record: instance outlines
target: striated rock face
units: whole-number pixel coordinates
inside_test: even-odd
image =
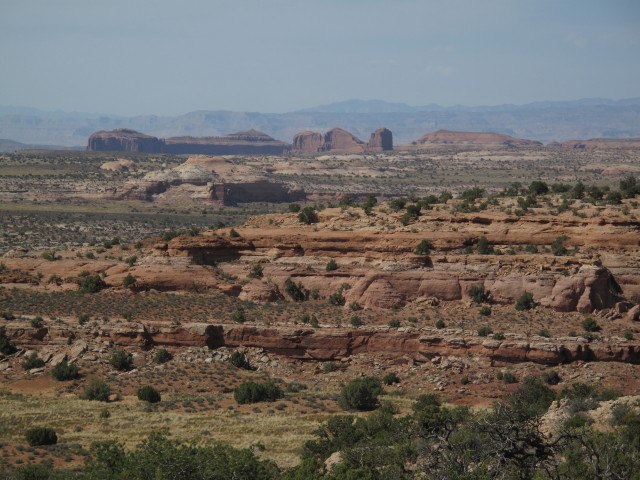
[[[88,142],[87,150],[104,151],[126,151],[135,152],[158,153],[162,151],[163,147],[163,142],[155,137],[143,134],[131,129],[122,128],[109,131],[99,131],[94,133],[89,137]]]
[[[316,132],[307,131],[296,134],[293,140],[292,153],[299,154],[310,154],[322,152],[359,153],[370,151],[385,151],[393,149],[392,132],[385,128],[381,128],[372,133],[369,142],[365,144],[364,142],[349,132],[340,128],[335,128],[322,135]]]
[[[324,143],[321,151],[334,151],[348,153],[360,153],[365,150],[365,146],[364,142],[348,132],[340,128],[335,128],[324,134]]]
[[[614,148],[618,149],[631,148],[640,148],[640,137],[636,137],[634,138],[622,138],[618,139],[610,138],[597,138],[586,140],[572,140],[559,143],[555,142],[548,145],[554,147],[580,149],[601,149]]]
[[[384,151],[389,151],[393,150],[393,138],[392,133],[389,129],[385,128],[381,128],[376,130],[371,134],[370,139],[366,147],[367,151],[375,152]]]
[[[5,329],[8,337],[22,348],[37,348],[45,344],[65,346],[68,338],[76,338],[75,345],[81,348],[79,355],[86,350],[86,343],[82,340],[84,334],[86,341],[109,341],[117,346],[143,348],[152,346],[175,347],[207,347],[211,349],[222,347],[258,347],[267,352],[295,359],[320,361],[337,360],[355,355],[364,354],[383,359],[411,359],[418,362],[425,362],[437,357],[469,355],[490,360],[493,365],[532,362],[545,365],[555,365],[578,361],[610,361],[640,364],[640,344],[636,341],[609,339],[590,342],[580,337],[568,337],[551,340],[542,337],[511,334],[503,340],[487,339],[462,330],[411,329],[407,331],[376,329],[274,327],[195,323],[172,325],[161,322],[106,324],[98,331],[72,329],[69,325],[61,324],[41,329],[34,329],[25,322],[11,322]],[[70,349],[67,355],[75,354]]]
[[[541,142],[531,140],[515,138],[508,135],[486,132],[460,132],[444,130],[438,130],[436,132],[425,134],[412,144],[417,145],[427,146],[432,145],[484,145],[499,146],[543,146]]]
[[[245,131],[218,137],[173,137],[165,139],[160,139],[127,129],[116,129],[111,131],[102,131],[92,134],[89,138],[87,150],[106,151],[130,151],[152,153],[192,154],[219,155],[248,154],[282,154],[290,148],[289,144],[276,140],[261,132],[254,130]]]
[[[298,133],[294,136],[293,140],[292,153],[307,154],[320,152],[323,145],[324,139],[320,133],[309,131]]]

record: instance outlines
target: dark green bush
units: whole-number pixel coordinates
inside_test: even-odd
[[[298,215],[298,221],[305,224],[309,225],[313,223],[317,223],[319,219],[315,210],[313,207],[307,206],[300,211]]]
[[[109,385],[102,380],[97,379],[93,379],[85,388],[82,398],[87,400],[91,400],[107,402],[108,398],[111,393],[111,389]]]
[[[148,385],[140,388],[137,392],[137,396],[139,400],[148,402],[149,403],[156,403],[161,401],[161,394],[153,387]]]
[[[596,332],[600,330],[600,328],[596,321],[593,317],[589,316],[582,321],[582,326],[585,332]]]
[[[101,275],[88,275],[84,276],[79,279],[80,293],[95,293],[105,288],[106,284],[100,276]]]
[[[382,383],[389,386],[400,382],[400,378],[396,375],[398,374],[392,372],[385,375],[382,379]]]
[[[271,381],[262,383],[258,383],[251,381],[243,383],[234,390],[234,398],[238,404],[247,404],[268,401],[274,401],[284,397],[284,393],[276,384]]]
[[[470,288],[469,295],[472,300],[473,301],[478,304],[482,303],[486,301],[488,296],[487,295],[484,286],[480,285],[475,285]]]
[[[53,378],[59,381],[63,381],[72,380],[77,378],[79,371],[79,367],[74,363],[69,363],[66,359],[54,366],[51,372]]]
[[[378,396],[383,393],[383,390],[380,379],[376,377],[365,377],[353,380],[342,388],[339,396],[338,403],[340,407],[346,410],[355,410],[366,411],[375,409],[378,405]]]
[[[173,358],[172,354],[165,349],[159,349],[156,353],[154,357],[154,362],[157,364],[161,364],[165,363],[169,361]]]
[[[249,362],[246,357],[244,353],[238,351],[234,351],[231,355],[229,359],[229,363],[238,368],[245,369],[250,369],[251,367]]]
[[[25,436],[30,446],[56,445],[58,439],[56,433],[53,429],[46,427],[36,427],[30,429],[25,432]]]
[[[296,203],[292,203],[288,205],[288,211],[292,213],[296,213],[300,212],[301,208],[300,204]]]
[[[479,314],[483,316],[490,316],[492,312],[491,308],[485,305],[486,306],[482,306],[479,311]]]
[[[284,285],[285,291],[293,300],[297,302],[301,302],[308,299],[308,291],[304,287],[301,282],[295,284],[291,279],[287,279]]]
[[[128,353],[122,350],[116,350],[112,355],[109,361],[110,365],[117,370],[124,371],[130,370],[132,368],[133,364],[132,356]]]
[[[546,384],[551,385],[556,385],[560,383],[561,382],[561,378],[557,371],[553,370],[552,370],[548,372],[544,372],[542,375],[542,379]]]
[[[494,253],[494,249],[493,248],[489,243],[486,237],[485,236],[481,236],[478,241],[477,248],[477,253],[484,255],[492,254]]]
[[[566,236],[558,236],[551,245],[551,250],[554,256],[563,256],[568,254],[568,250],[563,243],[569,238]]]
[[[388,322],[388,326],[392,328],[399,328],[401,325],[400,321],[396,319],[393,319]]]
[[[330,259],[327,263],[325,268],[327,272],[333,271],[338,269],[338,266],[335,260],[334,259]]]
[[[524,292],[518,299],[515,305],[515,309],[519,311],[529,310],[535,308],[536,305],[533,299],[533,294],[528,292]]]
[[[440,319],[436,321],[435,325],[437,329],[441,329],[445,328],[445,322],[441,319]]]
[[[493,331],[490,327],[486,327],[486,326],[478,329],[477,334],[480,336],[485,337],[493,333]]]
[[[123,286],[126,288],[128,288],[134,285],[137,281],[136,277],[130,274],[128,274],[123,280]]]
[[[238,307],[232,314],[231,318],[234,322],[239,323],[243,323],[248,320],[247,319],[246,313],[242,307]]]
[[[417,246],[415,250],[415,254],[418,255],[429,255],[431,251],[434,247],[431,241],[427,239],[423,239]]]
[[[262,265],[258,264],[254,264],[251,269],[250,274],[249,272],[248,277],[258,279],[263,277],[263,269]]]
[[[42,368],[45,364],[44,360],[38,357],[37,353],[35,352],[25,357],[25,360],[21,363],[22,369],[29,370],[35,368]]]
[[[17,348],[8,338],[4,330],[0,329],[0,353],[7,355],[11,355],[17,352]]]

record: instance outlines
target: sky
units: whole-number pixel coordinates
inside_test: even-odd
[[[374,99],[418,105],[496,105],[600,97],[614,99],[640,97],[640,0],[137,0],[0,0],[0,105],[25,106],[42,109],[127,115],[177,115],[196,110],[222,110],[279,113],[350,99]]]

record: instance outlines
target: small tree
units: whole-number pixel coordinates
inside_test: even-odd
[[[426,239],[423,239],[417,246],[415,250],[415,254],[418,255],[429,255],[431,251],[434,247],[431,241]]]
[[[327,272],[333,271],[338,269],[338,266],[335,260],[332,258],[327,262],[326,267],[325,266]]]
[[[536,305],[533,298],[533,294],[528,292],[524,292],[518,299],[515,305],[515,309],[519,311],[529,310],[535,308]]]
[[[380,379],[376,377],[366,377],[353,380],[341,389],[338,401],[339,406],[345,410],[355,410],[366,411],[375,409],[378,405],[378,396],[383,393],[383,390]]]
[[[110,386],[102,380],[97,379],[93,379],[86,387],[82,396],[83,399],[107,402],[108,401],[111,390]]]
[[[132,356],[124,351],[122,350],[116,350],[112,355],[109,361],[110,365],[116,369],[122,371],[126,371],[131,369],[133,365]]]
[[[237,323],[243,323],[248,320],[247,319],[246,313],[242,307],[238,307],[232,314],[232,320]]]
[[[87,275],[80,278],[79,283],[80,289],[78,290],[82,293],[95,293],[105,288],[106,284],[100,275]]]
[[[28,370],[36,368],[42,368],[45,364],[44,360],[38,357],[37,353],[34,352],[27,356],[25,358],[21,365],[24,370]]]
[[[0,329],[0,353],[4,355],[11,355],[17,352],[17,348],[9,339],[6,335],[5,331],[2,329]]]
[[[71,380],[75,379],[78,375],[79,371],[79,367],[74,363],[69,363],[66,359],[54,366],[51,372],[53,378],[59,381],[64,381]]]
[[[37,427],[28,430],[25,432],[25,436],[30,446],[56,445],[58,439],[56,433],[53,429],[45,427]]]
[[[316,212],[313,207],[309,206],[305,207],[299,212],[298,217],[299,222],[309,225],[310,224],[318,222],[318,217]]]
[[[563,235],[564,236],[558,236],[551,245],[552,253],[556,256],[563,256],[568,254],[568,250],[563,243],[569,238]]]
[[[238,351],[234,351],[231,355],[228,362],[238,368],[245,369],[250,369],[251,367],[249,362],[246,357],[244,353]]]
[[[473,302],[480,304],[487,300],[487,295],[483,285],[475,285],[470,288],[469,295]]]
[[[587,332],[596,332],[600,330],[600,328],[596,321],[593,317],[589,316],[582,321],[582,325],[583,329]]]
[[[249,278],[254,278],[258,279],[263,278],[263,269],[262,265],[258,264],[254,264],[251,269],[250,273],[248,275]]]
[[[382,382],[386,385],[388,386],[392,385],[401,381],[397,374],[392,372],[387,374],[382,378]]]
[[[154,362],[157,364],[163,364],[169,361],[173,358],[172,354],[165,349],[159,349],[156,353],[154,357]]]
[[[300,212],[301,208],[300,204],[296,203],[292,203],[288,205],[288,208],[289,212],[293,213],[297,213]]]
[[[478,241],[477,248],[477,253],[484,255],[492,254],[494,252],[493,248],[489,243],[486,237],[485,236],[481,236]]]
[[[123,280],[123,286],[126,288],[128,288],[134,285],[137,281],[136,277],[131,274],[128,274]]]
[[[149,403],[156,403],[161,401],[161,394],[153,387],[148,385],[140,388],[137,392],[137,396],[139,400],[148,402]]]

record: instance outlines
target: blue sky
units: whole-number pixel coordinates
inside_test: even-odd
[[[196,110],[283,112],[354,98],[375,99],[419,105],[490,105],[598,97],[618,99],[640,96],[640,1],[634,0],[136,0],[0,0],[0,104],[29,106],[49,110],[96,112],[127,115],[146,114],[173,115]]]

